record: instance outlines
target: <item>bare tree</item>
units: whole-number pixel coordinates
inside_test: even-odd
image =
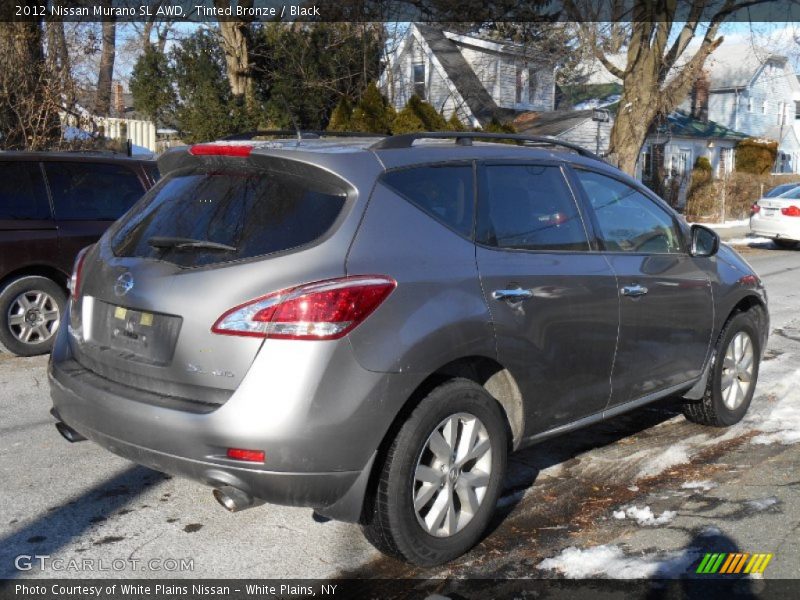
[[[112,90],[114,67],[116,48],[116,21],[112,18],[102,23],[102,47],[98,73],[97,85],[95,97],[94,110],[95,114],[100,115],[107,115],[110,113]],[[110,5],[110,0],[105,1]]]
[[[619,167],[629,174],[634,174],[639,153],[651,126],[656,119],[675,110],[687,95],[702,69],[706,59],[724,40],[718,33],[720,25],[737,11],[767,1],[763,0],[725,0],[712,6],[717,7],[708,15],[707,0],[691,0],[687,13],[679,14],[679,8],[687,6],[674,0],[654,0],[634,3],[631,13],[625,16],[630,22],[624,27],[614,27],[614,39],[597,23],[587,22],[587,3],[581,5],[579,0],[564,0],[570,18],[581,21],[581,40],[591,47],[597,60],[613,75],[622,82],[623,90],[611,135],[609,152],[615,156]],[[621,61],[611,61],[611,52],[624,46],[624,55]],[[614,0],[612,9],[617,10],[624,4],[619,0]],[[690,50],[690,43],[697,38],[700,42]],[[627,31],[627,40],[620,37],[621,31]]]
[[[252,106],[255,100],[255,87],[252,74],[251,54],[251,22],[247,21],[220,19],[219,24],[220,35],[227,68],[227,75],[232,94],[238,100]],[[215,6],[220,9],[227,8],[234,4],[234,0],[214,0]],[[243,8],[252,8],[253,0],[239,0],[238,5]]]

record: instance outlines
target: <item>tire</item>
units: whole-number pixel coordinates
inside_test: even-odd
[[[49,352],[53,345],[55,334],[66,306],[66,294],[60,286],[50,279],[40,276],[24,276],[9,283],[0,292],[0,342],[11,352],[19,356],[32,356]]]
[[[505,475],[509,439],[506,419],[498,403],[480,385],[465,379],[453,379],[433,389],[413,411],[397,433],[388,450],[378,475],[376,490],[365,510],[363,530],[366,538],[383,553],[425,567],[442,564],[465,553],[479,541],[493,515]],[[473,451],[484,449],[477,462],[473,459],[463,463],[463,470],[449,468],[453,460],[443,461],[451,446],[442,447],[439,441],[445,441],[452,429],[448,422],[458,422],[455,448],[458,455],[460,440],[474,439]],[[438,501],[445,508],[442,519],[436,519]],[[421,503],[419,513],[415,507],[414,498],[428,500]],[[477,503],[477,509],[469,510],[467,498]],[[478,432],[475,438],[466,437],[471,429]],[[439,450],[438,454],[431,451],[431,444]],[[425,476],[427,483],[420,480],[417,475]],[[453,498],[451,507],[445,500]],[[429,519],[430,525],[425,525],[424,517]],[[477,485],[469,492],[470,484]]]
[[[798,242],[794,240],[792,240],[781,238],[773,238],[772,240],[778,248],[785,249],[793,249],[797,248]]]
[[[700,401],[686,401],[683,406],[683,413],[689,421],[704,425],[718,427],[727,427],[738,423],[745,415],[751,402],[757,381],[762,353],[758,314],[752,309],[734,315],[724,327],[715,350],[714,360],[704,396]],[[745,368],[748,351],[752,361],[749,369]],[[740,363],[738,358],[740,348],[744,358]],[[749,383],[743,380],[749,376]]]

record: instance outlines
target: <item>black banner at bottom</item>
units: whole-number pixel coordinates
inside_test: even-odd
[[[306,580],[178,579],[143,580],[139,579],[30,579],[0,580],[0,600],[170,600],[178,598],[196,600],[254,600],[323,598],[371,600],[414,599],[426,600],[541,599],[598,600],[623,598],[664,599],[702,598],[706,600],[721,598],[728,600],[755,598],[794,598],[800,596],[800,580],[768,580],[733,577],[672,580],[588,580],[528,579],[408,579],[395,580],[375,579]]]

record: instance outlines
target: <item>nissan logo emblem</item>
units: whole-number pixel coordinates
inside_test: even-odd
[[[133,277],[130,272],[125,272],[117,278],[114,287],[114,292],[116,296],[123,296],[129,292],[134,286],[134,282]]]

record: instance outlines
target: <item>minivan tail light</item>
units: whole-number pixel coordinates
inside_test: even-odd
[[[212,327],[212,333],[279,339],[310,340],[330,340],[342,338],[367,318],[389,295],[397,285],[394,279],[380,275],[364,275],[321,281],[279,291],[253,300],[233,308],[223,314]]]
[[[800,207],[793,205],[788,206],[790,207],[782,208],[781,212],[784,216],[795,217],[800,217]]]
[[[197,144],[190,147],[189,153],[195,156],[218,156],[241,157],[249,157],[254,147],[253,145],[237,144],[211,144]]]
[[[85,247],[79,251],[74,262],[72,273],[67,287],[73,297],[77,298],[79,295],[82,282],[83,269],[86,256],[92,245]]]

